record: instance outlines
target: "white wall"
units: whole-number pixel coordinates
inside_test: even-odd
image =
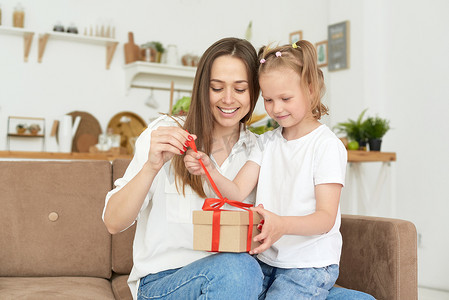
[[[6,125],[8,116],[32,116],[45,117],[47,121],[47,135],[54,119],[62,115],[75,110],[88,112],[94,115],[105,130],[110,119],[117,113],[123,111],[134,111],[147,121],[156,116],[159,111],[168,112],[169,93],[155,91],[155,95],[161,106],[156,110],[144,105],[145,98],[150,94],[148,90],[132,89],[129,94],[125,94],[123,45],[128,41],[128,31],[133,31],[136,44],[140,44],[157,39],[164,44],[177,44],[179,56],[189,52],[200,54],[211,44],[222,37],[231,36],[244,37],[248,22],[253,20],[253,43],[257,47],[272,41],[284,43],[288,41],[288,33],[300,29],[305,30],[305,36],[312,37],[316,35],[325,40],[326,27],[314,24],[325,24],[325,15],[321,15],[325,6],[325,1],[317,1],[312,5],[304,1],[285,1],[281,4],[274,5],[268,1],[208,1],[204,0],[128,1],[108,0],[86,1],[22,0],[26,14],[25,27],[38,33],[49,31],[58,20],[66,26],[73,22],[77,25],[80,33],[84,33],[84,28],[104,22],[114,23],[116,30],[116,37],[120,42],[109,70],[105,69],[105,47],[100,46],[49,39],[44,55],[42,63],[37,63],[38,46],[37,33],[34,37],[28,63],[23,62],[23,40],[16,36],[0,35],[0,149],[6,148]],[[1,0],[3,15],[3,24],[10,25],[16,0]],[[56,145],[47,138],[47,151],[56,151]],[[29,140],[24,146],[19,145],[15,147],[33,147]],[[184,95],[175,93],[175,100]],[[36,141],[37,149],[41,145]],[[293,17],[285,17],[286,13]],[[270,11],[269,17],[265,12]]]
[[[421,1],[417,0],[412,1],[398,0],[358,1],[347,0],[343,1],[329,1],[330,8],[329,19],[330,24],[343,20],[351,20],[351,70],[328,73],[328,89],[333,111],[332,121],[337,122],[355,117],[364,109],[369,107],[368,114],[378,114],[391,120],[392,130],[385,136],[382,147],[383,151],[393,151],[397,153],[397,162],[393,164],[394,200],[396,200],[396,216],[413,222],[422,238],[418,253],[418,275],[420,285],[449,290],[449,279],[444,275],[449,266],[447,255],[449,251],[449,242],[443,228],[449,228],[449,198],[446,187],[449,181],[449,146],[448,133],[449,99],[448,76],[449,62],[449,43],[446,37],[449,20],[446,16],[449,9],[449,2],[442,0]],[[388,215],[387,207],[389,203],[373,203],[377,209],[375,215]],[[365,166],[365,170],[376,171],[374,166]]]
[[[449,105],[447,88],[449,63],[448,59],[449,45],[445,37],[449,21],[444,15],[449,9],[449,3],[444,0],[385,1],[351,0],[329,1],[284,0],[276,3],[268,0],[228,1],[184,0],[147,1],[139,0],[122,1],[116,0],[76,1],[72,0],[21,0],[26,10],[26,28],[38,32],[49,31],[57,20],[66,25],[74,21],[82,33],[85,26],[113,19],[119,44],[109,71],[105,69],[105,48],[99,46],[49,40],[42,64],[37,63],[37,36],[33,41],[28,63],[23,63],[23,40],[17,37],[0,35],[0,149],[5,149],[7,116],[28,116],[45,117],[49,127],[53,119],[74,110],[87,111],[98,119],[104,130],[111,117],[122,110],[136,112],[147,121],[156,116],[158,111],[167,111],[169,95],[163,91],[155,94],[161,106],[155,111],[143,103],[149,92],[145,90],[131,90],[130,94],[125,94],[123,63],[123,45],[127,40],[127,32],[133,30],[137,44],[159,39],[164,44],[176,44],[180,55],[189,52],[200,54],[214,41],[226,36],[243,37],[249,21],[253,20],[253,44],[258,47],[269,42],[287,43],[289,32],[303,30],[304,38],[314,43],[327,39],[327,25],[346,20],[350,20],[350,69],[331,73],[324,69],[327,85],[325,101],[331,108],[331,115],[324,120],[331,125],[349,118],[354,118],[366,107],[369,113],[389,118],[393,129],[384,137],[383,150],[397,152],[398,160],[394,165],[394,188],[396,204],[396,216],[413,221],[422,235],[422,245],[419,249],[419,285],[449,289],[449,283],[445,271],[449,266],[446,255],[449,251],[449,243],[441,230],[449,225],[447,214],[449,203],[445,185],[449,182],[448,165],[449,142],[447,138]],[[3,13],[3,24],[10,24],[15,0],[0,0]],[[362,211],[367,214],[388,215],[385,204],[375,212]],[[365,167],[368,174],[376,171],[377,165]],[[343,206],[352,201],[345,194]]]
[[[449,228],[449,197],[446,188],[449,182],[449,142],[448,138],[449,126],[449,90],[448,86],[449,46],[446,30],[449,26],[449,20],[446,13],[449,9],[449,2],[443,0],[421,1],[401,1],[388,2],[389,33],[386,40],[388,44],[397,44],[387,54],[385,78],[386,91],[385,106],[391,119],[397,120],[394,125],[395,129],[387,141],[395,148],[399,155],[397,187],[399,203],[401,210],[399,216],[413,220],[422,236],[422,246],[419,250],[419,278],[423,285],[449,289],[449,279],[442,273],[449,268],[449,261],[447,257],[449,250],[448,236],[443,229]]]

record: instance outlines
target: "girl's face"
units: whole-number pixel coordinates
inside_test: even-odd
[[[211,72],[209,96],[211,108],[215,121],[215,126],[224,128],[239,127],[239,121],[250,111],[250,97],[248,77],[245,65],[240,59],[228,55],[222,56],[215,59],[212,65]]]
[[[311,111],[311,101],[303,91],[300,85],[300,78],[298,74],[291,69],[287,68],[282,68],[277,70],[271,70],[261,74],[259,78],[259,81],[264,101],[265,108],[270,117],[276,121],[286,130],[293,130],[297,132],[307,129],[310,122],[316,122]]]

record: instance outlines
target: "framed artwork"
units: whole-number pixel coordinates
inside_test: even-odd
[[[289,38],[290,45],[291,44],[296,43],[298,41],[302,40],[302,36],[303,37],[302,31],[298,31],[290,33]]]
[[[317,52],[317,61],[318,67],[324,67],[328,65],[328,44],[327,40],[325,41],[317,42],[315,45]]]
[[[339,23],[328,26],[328,71],[336,71],[349,68],[349,21],[346,21]]]

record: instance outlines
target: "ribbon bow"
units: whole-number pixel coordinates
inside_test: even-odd
[[[219,252],[220,226],[220,218],[222,209],[221,208],[226,203],[232,206],[248,211],[249,215],[249,222],[247,240],[247,252],[251,251],[251,242],[253,226],[253,212],[248,208],[253,206],[252,205],[234,200],[230,200],[222,196],[213,180],[201,159],[199,159],[200,164],[205,172],[205,173],[215,192],[219,197],[219,199],[215,198],[209,198],[205,199],[202,209],[205,211],[213,211],[212,232],[212,237],[211,252]],[[192,148],[196,153],[198,153],[193,137],[189,135],[186,143],[188,147]]]

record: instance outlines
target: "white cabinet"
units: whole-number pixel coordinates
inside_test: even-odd
[[[147,62],[139,61],[124,65],[126,90],[133,88],[143,88],[163,90],[171,90],[171,83],[173,82],[174,86],[174,90],[190,92],[193,87],[193,83],[196,71],[196,67],[178,66]]]

